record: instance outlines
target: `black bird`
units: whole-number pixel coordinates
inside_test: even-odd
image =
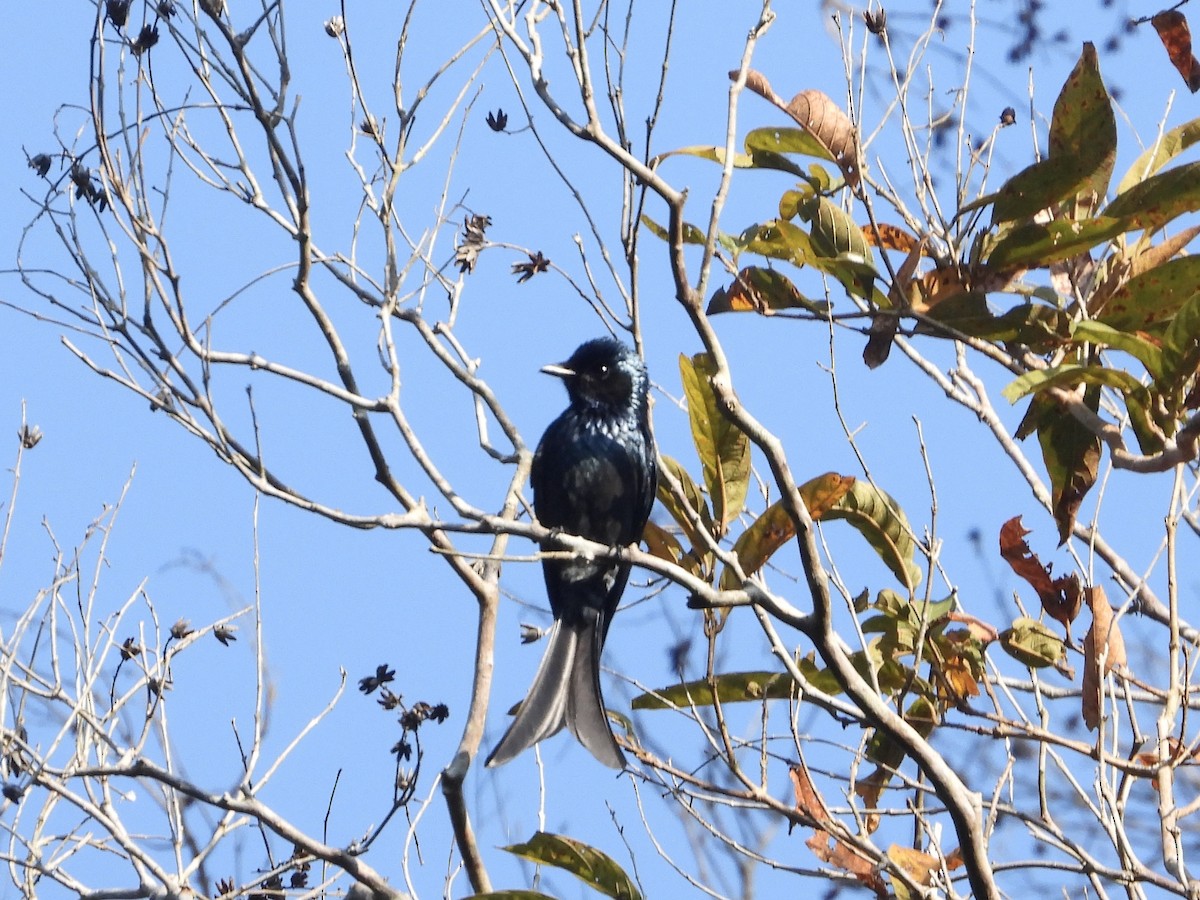
[[[530,474],[537,519],[546,527],[619,548],[639,541],[654,502],[657,477],[654,445],[649,426],[646,370],[640,358],[619,340],[602,338],[583,343],[566,362],[541,369],[564,380],[571,405],[547,428],[536,451]],[[629,563],[577,558],[544,560],[543,572],[554,620],[547,647],[533,683],[511,726],[487,760],[488,767],[503,764],[534,744],[566,727],[599,761],[613,768],[623,768],[626,760],[609,727],[601,692],[599,666],[603,644],[630,573]],[[562,549],[547,540],[544,550]]]

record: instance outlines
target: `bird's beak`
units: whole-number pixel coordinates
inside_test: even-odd
[[[550,364],[543,367],[539,370],[543,373],[564,379],[574,377],[577,373],[572,369],[563,364]]]

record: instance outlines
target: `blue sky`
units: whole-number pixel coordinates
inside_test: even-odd
[[[299,749],[266,797],[305,828],[320,829],[336,771],[343,770],[330,822],[330,842],[347,843],[386,811],[395,725],[353,686],[385,660],[397,669],[396,689],[409,701],[446,702],[451,721],[425,730],[424,794],[458,742],[471,660],[472,600],[414,534],[346,529],[271,500],[260,503],[254,548],[255,496],[234,471],[144,401],[91,374],[63,345],[55,325],[0,308],[0,434],[15,435],[23,406],[46,438],[23,459],[14,525],[0,575],[0,609],[6,618],[50,579],[54,557],[48,530],[68,549],[134,475],[109,546],[101,596],[115,608],[144,582],[162,621],[209,622],[261,596],[275,703],[268,745],[279,750],[326,703],[347,671],[347,693],[326,722]],[[1002,623],[1015,583],[992,552],[1000,521],[1024,512],[1038,548],[1050,553],[1054,526],[963,414],[896,355],[877,373],[861,370],[858,342],[842,337],[837,348],[844,414],[879,482],[900,500],[919,529],[928,524],[929,497],[912,417],[923,423],[939,492],[938,534],[955,547],[954,582],[976,613]],[[25,165],[26,154],[51,151],[54,118],[68,136],[83,122],[94,6],[71,2],[51,16],[43,5],[21,4],[6,16],[0,76],[10,88],[0,96],[1,300],[19,308],[42,308],[11,272],[20,235],[37,210],[19,191],[41,197],[45,187]],[[560,385],[536,372],[600,330],[589,308],[552,275],[518,286],[507,270],[519,253],[492,249],[469,281],[456,329],[531,444],[564,402]],[[488,238],[540,250],[579,280],[583,276],[573,236],[584,229],[563,185],[547,172],[528,132],[496,136],[483,123],[485,112],[503,107],[514,131],[522,126],[519,104],[498,56],[490,57],[473,98],[451,194],[495,221]],[[786,441],[802,478],[833,470],[859,474],[835,419],[828,387],[829,334],[812,324],[727,316],[720,323],[744,402]],[[252,381],[271,453],[288,477],[328,502],[365,515],[391,510],[343,409],[240,372],[221,385],[235,417],[246,415],[238,394]],[[340,56],[320,25],[335,10],[298,5],[288,13],[300,126],[319,219],[318,240],[344,249],[359,197],[344,155],[353,123]],[[728,81],[756,4],[704,4],[681,13],[656,150],[722,142]],[[218,787],[238,763],[229,720],[246,727],[253,697],[249,621],[231,649],[209,641],[178,663],[170,701],[187,772]],[[545,825],[591,841],[628,863],[615,827],[626,828],[653,893],[683,885],[647,848],[632,793],[564,736],[543,746],[549,788]],[[211,308],[249,277],[287,259],[289,247],[235,204],[191,190],[180,175],[178,253],[196,303]],[[1004,106],[1017,108],[1019,124],[997,135],[996,168],[1013,172],[1031,161],[1028,85],[1044,118],[1084,38],[1104,44],[1113,18],[1068,22],[1073,40],[1015,67],[1004,65],[1005,39],[982,41],[968,131],[987,134]],[[655,416],[661,451],[695,466],[684,415],[670,402],[681,394],[676,356],[700,349],[673,300],[661,246],[647,234],[641,246],[648,363],[660,391]],[[1121,90],[1119,174],[1153,135],[1172,91],[1171,126],[1193,117],[1196,110],[1149,27],[1142,27],[1115,54],[1101,53],[1102,71]],[[474,451],[470,405],[414,357],[405,374],[417,398],[412,414],[467,496],[496,503],[508,471]],[[815,11],[783,9],[754,61],[784,97],[810,86],[844,97],[839,47]],[[328,368],[298,310],[286,270],[238,298],[218,332],[233,345]],[[700,653],[698,622],[676,590],[620,615],[604,660],[609,668],[650,687],[671,682],[665,646],[672,634],[691,634]],[[485,848],[526,838],[537,828],[537,771],[530,757],[497,772],[474,771],[467,789]],[[487,746],[501,733],[503,710],[521,697],[542,649],[517,644],[517,623],[547,618],[510,602],[503,613]],[[374,97],[386,97],[398,11],[364,5],[350,8],[351,33]],[[1144,506],[1146,528],[1115,526],[1137,567],[1151,564],[1168,485],[1114,477],[1106,503]],[[408,83],[418,85],[456,39],[483,24],[474,4],[447,29],[444,10],[424,9]],[[596,151],[554,132],[543,109],[534,113],[581,188],[598,198],[620,189],[615,168]],[[776,172],[740,175],[724,223],[729,232],[769,216],[788,179]],[[430,895],[440,890],[449,852],[443,804],[433,799],[416,885]],[[691,189],[691,221],[705,223],[717,168],[698,160],[665,162],[665,177]],[[885,586],[886,571],[845,532],[826,530],[852,588]],[[767,666],[767,650],[748,616],[731,623],[729,666]],[[364,358],[370,355],[374,323],[352,300],[321,284]],[[437,155],[404,199],[418,223],[428,218],[440,185]],[[540,576],[530,564],[506,569],[504,589],[541,609]],[[687,829],[647,790],[656,826],[676,853],[688,858]],[[769,105],[746,94],[738,130],[781,122]],[[963,34],[953,28],[929,58],[940,74],[956,67]],[[496,887],[524,887],[526,878],[504,854],[489,853]],[[394,827],[371,862],[396,877],[403,827]],[[63,261],[42,233],[29,243],[25,263],[34,268]],[[888,12],[901,47],[918,22],[898,4]],[[694,739],[646,713],[641,719],[659,741]],[[430,127],[447,95],[438,88],[426,102],[414,133]],[[605,696],[624,710],[635,690],[610,679]],[[261,863],[253,838],[234,866],[242,876]],[[776,843],[771,852],[808,867],[808,852]],[[154,51],[157,78],[172,78],[166,44]],[[614,204],[600,199],[605,236],[615,240]],[[973,557],[965,537],[973,528],[982,532],[985,557]],[[891,164],[899,150],[882,138],[872,152]],[[647,97],[630,96],[631,120],[640,124]],[[981,9],[1003,21],[1013,4],[992,2]],[[641,62],[640,89],[658,76],[653,62]],[[635,51],[652,55],[661,38],[640,37]],[[765,892],[787,879],[763,873]],[[561,877],[551,883],[568,895],[576,889]]]

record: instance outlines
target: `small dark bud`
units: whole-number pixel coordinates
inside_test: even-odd
[[[90,196],[92,189],[92,184],[90,172],[79,161],[72,164],[70,172],[70,178],[77,190],[77,198],[81,196]]]
[[[150,408],[152,412],[161,408],[169,410],[173,408],[174,404],[173,398],[169,390],[164,387],[157,392],[154,399],[150,403]]]
[[[120,650],[122,659],[127,661],[141,655],[142,649],[133,637],[128,637],[122,644]]]
[[[130,5],[130,0],[106,0],[105,7],[105,16],[117,30],[123,29],[127,22]]]
[[[147,24],[143,25],[138,35],[131,45],[131,51],[138,56],[151,48],[159,42],[159,34],[157,26]]]
[[[674,644],[668,650],[668,658],[669,668],[672,673],[682,674],[686,670],[692,644],[690,639],[685,638]]]
[[[395,670],[389,668],[387,664],[380,664],[376,669],[374,675],[365,677],[359,680],[359,690],[368,695],[383,685],[394,681],[395,675]]]
[[[16,803],[22,799],[24,793],[24,789],[18,785],[14,784],[5,784],[0,790],[4,797],[11,802]]]
[[[174,623],[170,630],[170,636],[177,640],[182,639],[193,633],[188,620],[181,618]]]
[[[259,890],[249,894],[249,900],[284,900],[285,895],[283,887],[282,874],[275,874],[263,881],[260,886]]]
[[[237,640],[235,633],[237,629],[234,625],[222,624],[214,627],[213,636],[226,647],[231,644],[229,643]]]
[[[512,264],[512,274],[519,274],[518,284],[526,282],[536,274],[547,271],[551,262],[539,251],[528,254],[529,258],[527,262]]]
[[[399,723],[405,731],[414,731],[418,729],[423,721],[424,717],[417,707],[422,706],[419,703],[417,706],[402,713],[399,719]]]
[[[886,31],[886,11],[881,8],[876,12],[872,12],[869,10],[863,10],[863,18],[868,31],[875,36],[882,37]]]
[[[1016,123],[1016,112],[1014,108],[1010,106],[1005,108],[1004,108],[1000,115],[1000,125],[1003,127],[1007,127]]]
[[[35,425],[23,424],[17,433],[21,444],[24,449],[32,449],[41,441],[43,434],[40,428]]]
[[[508,121],[508,116],[501,108],[494,113],[489,112],[486,118],[487,125],[495,132],[502,132],[506,129]]]
[[[479,254],[486,245],[485,231],[492,223],[491,217],[484,215],[472,215],[464,218],[464,225],[463,234],[455,253],[455,262],[459,267],[460,273],[471,274],[477,262]]]
[[[52,161],[50,156],[44,153],[40,153],[35,155],[28,160],[28,165],[41,177],[45,177],[49,171]]]

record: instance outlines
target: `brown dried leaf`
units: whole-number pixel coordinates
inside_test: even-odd
[[[1079,613],[1082,602],[1081,590],[1078,579],[1075,575],[1052,578],[1050,566],[1043,566],[1024,540],[1024,536],[1032,532],[1023,528],[1020,515],[1004,522],[1000,534],[1000,554],[1009,564],[1016,574],[1028,582],[1037,592],[1046,613],[1064,625],[1069,626]]]
[[[811,89],[797,93],[788,104],[786,110],[798,123],[820,141],[838,164],[848,185],[852,188],[857,188],[860,178],[857,161],[858,153],[857,137],[853,124],[843,111],[823,92]]]
[[[746,87],[787,113],[822,145],[839,167],[847,184],[855,190],[860,182],[857,135],[853,125],[844,112],[824,93],[814,90],[803,91],[786,103],[773,89],[766,77],[752,68],[746,72]],[[736,80],[741,70],[729,71],[730,80]]]
[[[863,235],[868,244],[885,249],[908,253],[919,243],[922,243],[922,253],[927,254],[923,242],[900,227],[886,223],[868,224],[862,226]]]
[[[1159,266],[1176,257],[1200,232],[1200,225],[1187,228],[1155,245],[1148,247],[1141,253],[1133,257],[1127,277],[1134,277]]]
[[[772,315],[776,310],[798,308],[812,308],[813,304],[807,301],[791,281],[776,271],[759,267],[746,267],[740,270],[729,287],[715,292],[707,310],[709,315],[727,312],[756,312],[762,315]]]
[[[910,286],[914,279],[914,274],[919,263],[927,242],[924,237],[908,248],[907,254],[904,260],[896,271],[896,276],[888,292],[888,297],[893,309],[905,310],[911,307],[912,292]]]
[[[832,837],[822,826],[831,820],[827,808],[812,782],[806,763],[802,760],[788,769],[794,785],[797,810],[814,829],[814,833],[805,843],[819,859],[854,875],[859,881],[872,888],[881,899],[887,896],[885,887],[872,861],[845,844]]]
[[[954,265],[934,269],[912,282],[909,292],[912,309],[922,312],[927,312],[945,301],[971,293],[970,275],[962,266]]]
[[[957,703],[966,698],[978,696],[980,691],[977,679],[966,660],[961,656],[946,659],[941,665],[940,674],[944,680],[939,683],[939,694],[944,694],[943,698],[952,704]]]
[[[862,883],[873,890],[880,900],[888,896],[884,883],[872,861],[845,844],[832,838],[828,833],[818,830],[805,843],[819,860],[850,873]]]
[[[952,612],[946,617],[952,621],[964,624],[973,638],[986,645],[999,639],[999,630],[994,626],[968,614],[960,612]]]
[[[861,778],[854,784],[855,793],[863,800],[866,807],[874,809],[878,807],[881,796],[891,778],[892,773],[883,767],[877,767],[867,778]],[[869,831],[875,831],[872,826]]]
[[[1102,586],[1095,586],[1085,590],[1088,606],[1092,610],[1093,622],[1083,641],[1084,666],[1082,696],[1082,712],[1085,723],[1089,730],[1094,730],[1100,722],[1102,709],[1101,692],[1103,675],[1117,666],[1124,666],[1127,661],[1124,641]],[[1100,671],[1100,659],[1104,657],[1104,672]]]
[[[812,825],[819,828],[831,820],[827,808],[812,782],[810,773],[802,759],[798,764],[789,767],[789,773],[793,782],[797,811],[809,820]]]
[[[897,865],[905,870],[915,882],[923,886],[931,885],[932,873],[940,869],[940,864],[937,858],[926,852],[909,847],[892,844],[887,851],[888,857]]]
[[[747,72],[745,84],[747,88],[782,109],[786,109],[786,104],[780,96],[774,92],[767,79],[763,74],[750,68]],[[733,70],[728,73],[731,80],[736,80],[739,70]]]
[[[1200,762],[1200,748],[1194,748],[1190,749],[1176,737],[1169,737],[1164,742],[1168,752],[1164,763],[1171,766],[1190,765]],[[1134,758],[1136,762],[1147,767],[1156,767],[1160,765],[1159,753],[1156,749],[1136,754]]]
[[[1185,15],[1177,10],[1170,10],[1159,13],[1152,17],[1151,22],[1167,51],[1169,59],[1180,74],[1192,93],[1200,89],[1200,63],[1193,54],[1190,30]]]

